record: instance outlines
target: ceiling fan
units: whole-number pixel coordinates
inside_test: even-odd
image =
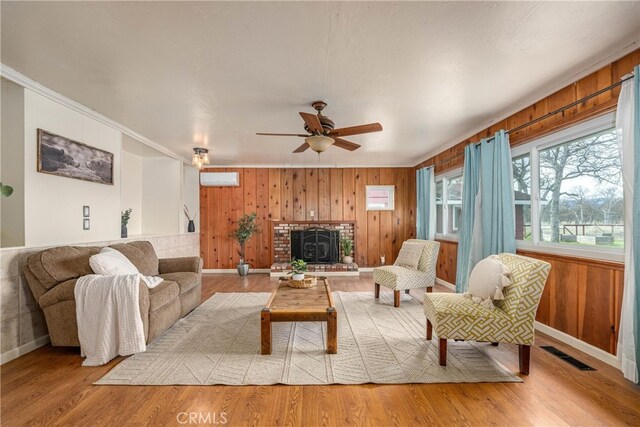
[[[373,123],[362,125],[336,129],[334,123],[329,117],[322,115],[322,111],[328,104],[322,101],[315,101],[311,105],[317,111],[317,115],[303,112],[299,113],[305,123],[304,128],[308,134],[278,133],[257,133],[257,135],[276,136],[293,136],[305,138],[305,142],[293,151],[293,153],[299,153],[303,152],[309,148],[319,153],[323,152],[332,145],[351,151],[358,149],[360,145],[343,139],[340,137],[382,131],[382,126],[378,123]]]

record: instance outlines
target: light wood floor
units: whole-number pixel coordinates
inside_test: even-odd
[[[532,375],[523,377],[524,383],[322,386],[98,386],[91,385],[124,358],[119,358],[104,366],[95,368],[82,367],[78,349],[44,347],[1,366],[1,426],[34,425],[94,426],[101,425],[180,425],[176,417],[180,412],[215,413],[219,422],[224,411],[228,425],[333,425],[337,426],[356,425],[386,426],[391,425],[640,425],[640,388],[623,379],[619,371],[542,334],[538,334],[532,353]],[[232,275],[206,275],[203,281],[203,300],[217,292],[252,292],[269,291],[275,282],[266,275],[255,275],[243,278]],[[544,344],[552,344],[598,369],[594,372],[582,372],[540,349]],[[358,278],[331,278],[332,288],[337,291],[364,290],[374,292],[370,273]],[[494,357],[514,372],[518,369],[516,346],[507,344],[488,348]],[[413,290],[412,295],[421,299],[422,293]]]

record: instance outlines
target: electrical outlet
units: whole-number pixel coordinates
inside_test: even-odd
[[[310,213],[310,217],[312,217],[312,219],[315,215],[315,211],[311,210]]]

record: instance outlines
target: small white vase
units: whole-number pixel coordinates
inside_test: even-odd
[[[293,274],[292,276],[292,280],[300,281],[304,280],[304,274],[302,273],[300,274]]]
[[[353,257],[351,256],[343,256],[343,263],[346,264],[352,264],[353,262]]]

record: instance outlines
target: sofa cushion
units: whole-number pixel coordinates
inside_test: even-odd
[[[85,275],[93,273],[89,263],[89,258],[100,251],[100,247],[88,247],[64,246],[62,247],[51,248],[30,256],[27,261],[28,267],[45,288],[50,289],[59,283]]]
[[[119,244],[111,245],[110,247],[117,250],[126,256],[136,267],[143,276],[157,276],[159,273],[159,261],[154,249],[150,242],[146,241],[137,241],[124,244]]]
[[[70,279],[60,284],[42,295],[38,302],[39,302],[40,307],[45,308],[52,305],[56,304],[60,302],[68,300],[75,301],[74,291],[76,283],[78,279]]]
[[[170,303],[174,300],[178,299],[179,295],[179,287],[177,283],[173,281],[169,281],[165,280],[155,287],[149,289],[149,305],[150,311],[156,310]]]
[[[165,280],[172,281],[176,282],[179,286],[181,295],[189,291],[197,286],[200,282],[200,277],[198,274],[189,272],[178,272],[176,273],[170,273],[162,274],[158,275]]]

